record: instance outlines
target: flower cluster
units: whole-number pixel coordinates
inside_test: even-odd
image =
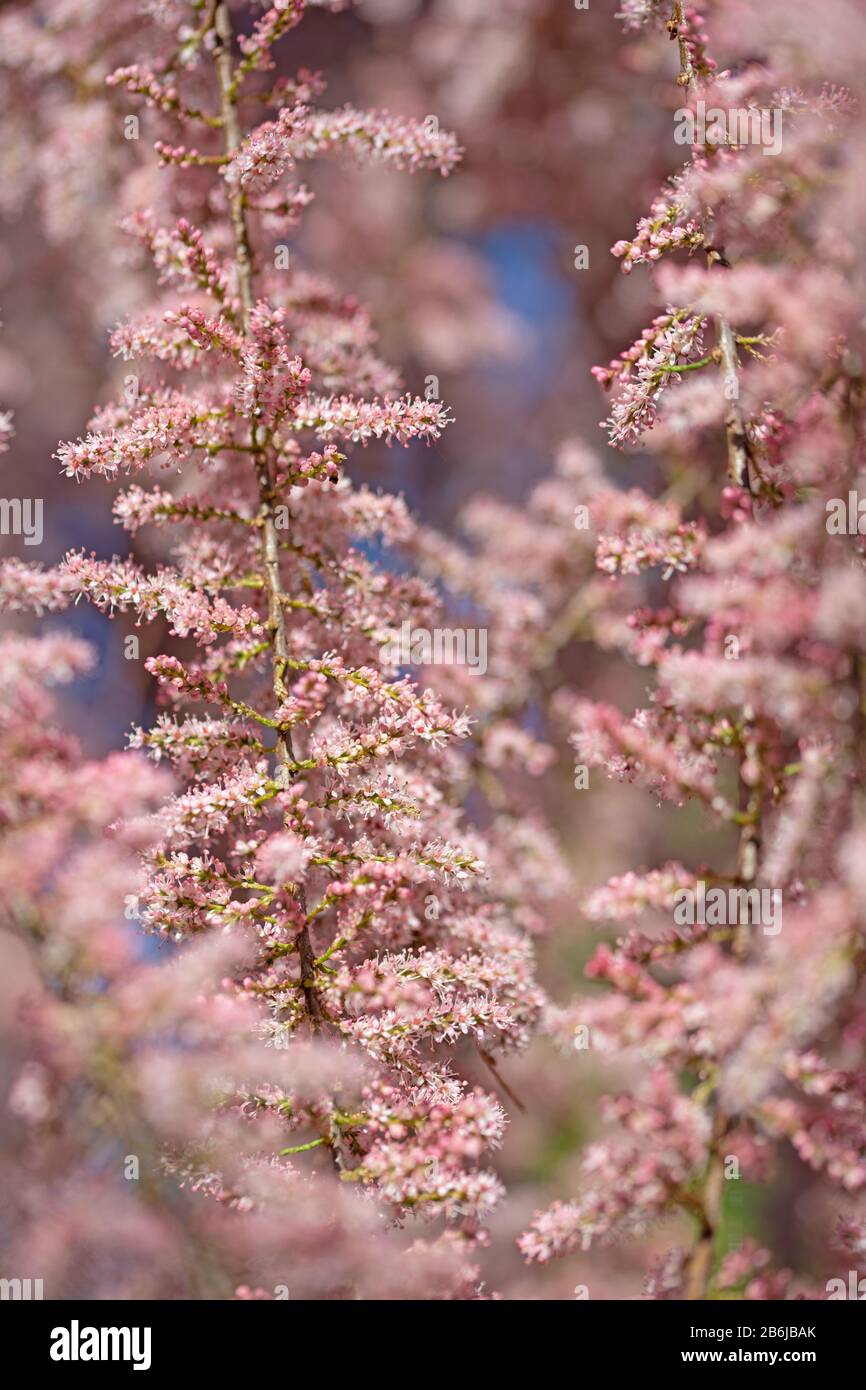
[[[275,270],[267,237],[296,223],[310,196],[288,180],[297,164],[336,149],[397,170],[452,170],[461,152],[450,133],[387,113],[317,109],[322,83],[308,72],[272,85],[273,45],[301,20],[304,4],[275,4],[238,40],[231,31],[238,7],[221,2],[203,12],[195,35],[174,11],[138,19],[140,59],[107,75],[108,92],[155,118],[163,185],[151,207],[125,216],[122,230],[152,259],[162,292],[111,335],[133,385],[96,413],[84,438],[58,446],[61,470],[72,479],[135,477],[114,501],[114,517],[131,535],[159,530],[162,563],[153,568],[141,543],[134,558],[103,559],[73,551],[53,573],[9,562],[1,586],[9,608],[57,608],[84,596],[106,613],[156,625],[184,646],[146,660],[165,710],[105,767],[104,819],[134,826],[141,863],[120,892],[119,869],[100,886],[133,921],[178,955],[177,967],[121,975],[98,1009],[112,1052],[111,1087],[128,1086],[130,1122],[146,1131],[148,1176],[172,1177],[195,1198],[196,1220],[240,1287],[261,1296],[287,1263],[311,1296],[376,1296],[384,1290],[464,1295],[476,1284],[471,1252],[503,1187],[488,1163],[508,1123],[500,1101],[478,1087],[472,1066],[526,1045],[543,1006],[525,927],[538,924],[520,884],[537,845],[517,842],[507,816],[483,837],[464,812],[469,712],[392,666],[385,640],[408,616],[434,621],[440,602],[431,584],[376,565],[373,550],[415,534],[403,502],[352,484],[343,469],[353,445],[435,442],[451,419],[441,400],[399,393],[397,377],[378,357],[370,320],[356,302],[301,269]],[[31,1068],[20,1084],[21,1105],[47,1123],[54,1079]],[[398,1227],[412,1213],[445,1226],[405,1255]],[[66,639],[56,639],[39,659],[55,677],[81,660]],[[75,814],[71,793],[47,771],[43,785]]]
[[[537,1214],[521,1245],[528,1260],[542,1260],[672,1224],[680,1238],[647,1275],[647,1290],[656,1298],[827,1296],[751,1242],[728,1250],[723,1242],[737,1178],[766,1181],[783,1146],[789,1144],[803,1165],[802,1185],[849,1221],[866,1183],[861,1127],[864,899],[861,885],[864,553],[857,527],[827,525],[833,498],[856,499],[863,484],[863,325],[856,308],[864,271],[835,212],[841,188],[858,177],[851,105],[803,84],[782,38],[784,7],[772,5],[741,26],[743,6],[714,6],[718,38],[732,50],[730,72],[710,60],[701,15],[675,3],[671,24],[678,43],[680,99],[689,105],[782,111],[783,140],[774,159],[755,142],[693,143],[689,160],[641,220],[636,237],[613,246],[626,271],[647,263],[666,309],[617,360],[593,373],[612,395],[611,441],[651,449],[676,485],[684,462],[697,483],[689,503],[675,485],[659,500],[634,489],[608,502],[596,472],[584,460],[563,510],[580,500],[588,522],[578,564],[587,565],[589,549],[614,590],[572,605],[569,625],[550,615],[557,641],[536,660],[543,671],[573,632],[631,656],[655,676],[647,705],[634,713],[562,688],[554,696],[553,713],[567,724],[579,762],[683,807],[693,802],[721,838],[702,863],[699,845],[656,867],[620,872],[585,895],[581,915],[594,927],[623,929],[593,952],[585,974],[608,989],[545,1012],[550,1035],[570,1051],[591,1048],[638,1068],[635,1090],[613,1101],[608,1117],[638,1133],[639,1143],[604,1137],[586,1151],[580,1195]],[[784,920],[703,911],[712,890],[724,901],[785,903]],[[633,4],[622,9],[629,28],[668,24],[671,6]],[[646,568],[660,565],[662,586],[637,585]],[[534,505],[535,524],[547,524],[553,554],[561,535]],[[846,20],[862,33],[862,20],[847,6]],[[774,60],[754,61],[763,41]],[[845,55],[833,52],[844,81]]]
[[[862,1069],[864,896],[862,886],[863,541],[854,515],[863,487],[863,259],[851,241],[863,122],[851,103],[829,92],[788,36],[789,6],[720,3],[712,8],[717,40],[730,52],[730,72],[714,62],[700,14],[674,5],[679,70],[671,104],[782,112],[782,149],[769,159],[758,143],[692,144],[687,165],[667,183],[634,237],[613,247],[625,270],[649,268],[659,311],[630,347],[592,374],[614,402],[607,430],[617,447],[639,444],[627,476],[662,477],[662,486],[613,487],[590,449],[572,441],[520,508],[476,498],[463,515],[473,554],[426,533],[411,541],[426,570],[476,605],[490,631],[492,658],[476,736],[479,760],[498,800],[508,805],[518,777],[499,754],[506,716],[527,738],[522,773],[550,766],[556,741],[566,742],[584,804],[584,891],[575,928],[589,933],[586,992],[544,1010],[544,1028],[582,1077],[616,1073],[618,1091],[603,1113],[612,1126],[586,1147],[578,1192],[537,1213],[520,1245],[531,1263],[592,1251],[593,1277],[604,1267],[596,1246],[652,1235],[655,1262],[639,1242],[633,1259],[652,1298],[825,1298],[816,1270],[832,1256],[835,1214],[857,1227],[863,1211]],[[807,1269],[797,1275],[752,1240],[728,1247],[739,1180],[770,1185],[798,1161],[797,1188],[816,1215]],[[605,782],[624,784],[611,805],[629,795],[656,858],[638,868],[621,857],[606,882],[593,879],[596,844],[604,846]],[[621,6],[631,28],[667,28],[671,5]],[[834,40],[822,55],[846,82],[860,79],[845,47]],[[637,679],[606,673],[600,657],[635,662]],[[841,5],[851,30],[862,34],[862,16]],[[666,812],[640,810],[641,790]]]

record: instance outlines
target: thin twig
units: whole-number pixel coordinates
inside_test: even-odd
[[[266,447],[258,426],[253,424],[251,434],[259,497],[258,520],[262,535],[262,561],[267,583],[269,607],[268,626],[271,635],[273,692],[278,705],[283,704],[289,694],[284,680],[289,656],[284,604],[287,597],[282,588],[280,573],[280,539],[276,528],[272,481]],[[242,138],[237,106],[237,83],[232,67],[232,27],[227,2],[220,0],[214,12],[214,57],[218,76],[226,153],[230,156],[239,148]],[[236,183],[229,186],[230,215],[234,235],[236,268],[242,309],[242,328],[245,336],[250,337],[254,300],[253,263],[242,192]],[[325,1023],[325,1015],[315,983],[315,958],[306,921],[306,897],[302,885],[297,885],[297,896],[305,921],[298,937],[301,988],[313,1031],[318,1032]],[[276,742],[275,752],[288,786],[297,763],[290,731],[282,727]]]

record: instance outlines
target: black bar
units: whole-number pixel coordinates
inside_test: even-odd
[[[491,1365],[509,1349],[536,1366],[560,1364],[573,1383],[593,1364],[610,1375],[660,1373],[675,1369],[697,1378],[708,1368],[736,1373],[753,1367],[769,1377],[796,1367],[825,1378],[837,1368],[859,1366],[866,1321],[855,1301],[744,1302],[731,1300],[694,1303],[648,1301],[544,1303],[518,1304],[504,1300],[473,1308],[469,1324],[457,1303],[397,1304],[390,1313],[358,1302],[312,1304],[270,1301],[144,1303],[6,1301],[0,1304],[0,1330],[13,1341],[22,1366],[61,1383],[70,1377],[131,1376],[193,1374],[197,1385],[235,1373],[277,1384],[309,1358],[310,1367],[330,1367],[336,1381],[343,1379],[339,1366],[362,1366],[378,1334],[387,1337],[386,1365],[409,1372],[425,1345],[442,1367],[454,1334],[460,1338],[460,1381],[464,1383],[473,1356],[488,1381]],[[105,1359],[87,1359],[94,1349]]]

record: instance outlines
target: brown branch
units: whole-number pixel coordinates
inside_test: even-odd
[[[733,485],[756,492],[758,482],[745,418],[739,403],[739,366],[735,334],[730,324],[724,316],[718,315],[715,320],[718,357],[726,390],[732,390],[725,418],[729,477]],[[689,99],[695,99],[701,85],[682,31],[685,23],[684,0],[675,0],[671,19],[668,26],[672,38],[677,38],[679,46],[679,64],[678,85],[686,89]],[[708,264],[727,268],[724,256],[711,247],[708,252]]]
[[[715,320],[720,362],[726,390],[733,388],[733,393],[728,399],[728,407],[725,418],[725,425],[728,454],[728,473],[733,485],[755,492],[756,480],[754,473],[752,452],[745,420],[739,401],[739,365],[734,332],[726,318],[719,316]]]
[[[725,1178],[723,1157],[720,1151],[721,1144],[728,1130],[729,1122],[724,1116],[718,1115],[716,1122],[708,1167],[698,1205],[700,1227],[698,1238],[687,1263],[684,1279],[684,1297],[686,1301],[700,1301],[704,1299],[711,1274],[722,1210]]]
[[[696,1242],[688,1259],[684,1276],[684,1295],[687,1302],[705,1299],[711,1276],[722,1212],[725,1179],[722,1146],[731,1126],[731,1119],[719,1108],[715,1117],[707,1167],[697,1204],[700,1226]],[[739,400],[739,365],[736,334],[725,316],[719,314],[715,319],[718,360],[725,384],[728,404],[725,420],[729,478],[734,485],[757,493],[758,483],[746,421]],[[741,809],[744,813],[738,844],[736,882],[739,886],[747,886],[757,878],[761,837],[760,815],[762,800],[761,785],[747,788],[741,778]],[[677,84],[687,89],[690,100],[696,98],[700,85],[682,29],[684,24],[684,0],[675,0],[669,31],[679,42],[680,71]],[[747,928],[740,924],[735,934],[733,948],[736,958],[745,959],[749,945]],[[728,263],[721,251],[710,247],[707,253],[708,265],[727,269]],[[756,754],[756,740],[750,735],[743,751],[743,759]],[[753,717],[751,710],[744,710],[745,721],[750,724]]]
[[[696,85],[697,78],[686,40],[682,32],[685,20],[684,9],[684,0],[674,0],[673,15],[667,26],[672,39],[676,38],[678,42],[680,69],[678,80],[678,84],[688,89],[690,94]]]

